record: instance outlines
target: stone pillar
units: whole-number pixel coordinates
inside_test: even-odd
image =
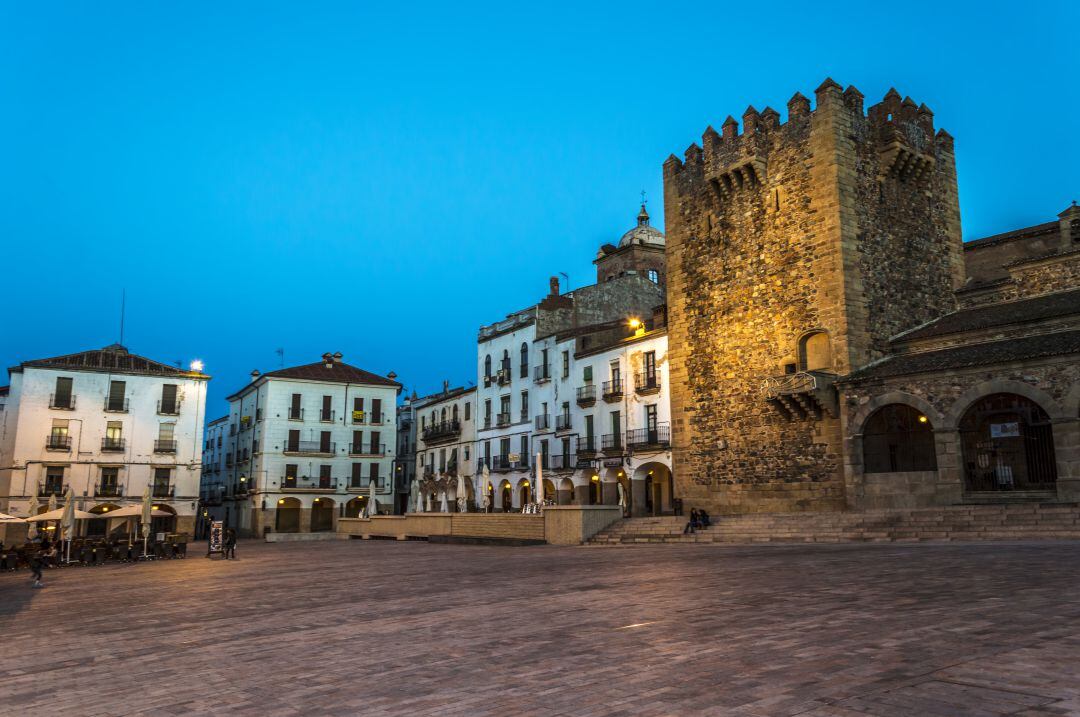
[[[634,479],[630,481],[632,501],[631,504],[631,517],[641,517],[646,515],[646,505],[647,501],[646,488],[646,481],[643,479]]]
[[[1055,455],[1057,466],[1057,489],[1058,499],[1064,502],[1080,502],[1080,421],[1073,418],[1053,425]]]
[[[571,505],[573,498],[573,494],[572,490],[559,489],[557,492],[557,501],[558,505]]]
[[[574,488],[574,493],[575,503],[579,505],[589,505],[589,485],[585,485],[576,485]]]
[[[602,504],[607,505],[618,505],[618,493],[617,482],[613,481],[603,481],[601,485],[602,487]]]
[[[299,532],[303,533],[307,533],[311,532],[311,508],[301,508],[299,511],[300,515],[299,520]]]
[[[963,494],[963,484],[964,480],[962,451],[959,432],[955,430],[939,429],[934,432],[935,439],[938,481],[936,487],[934,501],[936,505],[952,505],[961,502]]]

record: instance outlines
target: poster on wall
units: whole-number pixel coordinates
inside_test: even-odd
[[[1020,437],[1019,422],[1006,422],[1004,423],[994,423],[990,424],[990,433],[992,438]]]
[[[212,521],[210,527],[208,543],[208,556],[213,553],[221,553],[223,550],[223,536],[224,530],[223,525],[223,521]]]

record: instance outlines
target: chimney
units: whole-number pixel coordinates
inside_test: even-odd
[[[550,296],[558,296],[560,292],[559,278],[557,276],[553,276],[549,278]]]
[[[344,355],[340,352],[336,352],[332,355],[335,363],[340,363]]]
[[[443,394],[448,393],[449,385],[449,381],[444,379],[443,384]]]
[[[327,352],[322,355],[322,359],[325,366],[328,369],[333,367],[333,363],[334,361],[332,353]]]
[[[257,369],[253,369],[250,374],[251,380],[253,382],[257,380],[261,374],[260,373]]]

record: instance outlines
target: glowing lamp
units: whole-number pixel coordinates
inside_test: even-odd
[[[920,415],[917,420],[921,423],[926,423],[928,422],[928,418],[924,415]]]
[[[194,372],[202,372],[204,367],[203,361],[197,359],[190,362],[190,370]]]

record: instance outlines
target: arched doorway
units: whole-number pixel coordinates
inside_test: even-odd
[[[275,526],[275,532],[300,532],[300,526],[301,504],[298,499],[289,497],[279,499],[276,507]]]
[[[335,500],[324,497],[318,497],[313,500],[311,511],[311,523],[310,528],[311,532],[327,532],[333,530],[333,522],[335,506]]]
[[[519,505],[522,507],[532,502],[532,487],[531,482],[527,479],[522,479],[518,485],[518,489]]]
[[[1035,402],[1018,394],[1000,393],[984,397],[971,405],[960,420],[959,427],[964,467],[965,489],[970,492],[1027,490],[1032,491],[1055,490],[1057,473],[1052,426],[1048,414]]]
[[[671,511],[671,470],[665,463],[654,461],[639,465],[634,471],[630,492],[631,496],[632,514],[636,516],[649,515],[660,515]]]
[[[573,503],[574,497],[574,488],[573,481],[567,477],[563,477],[560,481],[557,501],[559,505],[569,505]]]
[[[541,502],[552,501],[557,501],[557,496],[554,484],[551,480],[545,478],[542,482],[543,484],[543,496],[541,496]]]
[[[152,517],[151,530],[151,535],[155,537],[160,533],[174,533],[176,530],[176,514],[174,509],[170,506],[166,504],[154,504],[152,509],[161,511],[169,514],[168,516],[156,517]]]
[[[368,498],[367,496],[358,496],[348,501],[345,505],[345,517],[353,518],[357,518],[363,515],[366,509]]]
[[[101,517],[85,521],[85,535],[88,537],[100,537],[108,535],[109,524],[108,513],[117,510],[120,506],[110,503],[94,506],[87,512]]]
[[[863,468],[865,473],[875,473],[933,471],[937,470],[935,442],[932,425],[928,417],[914,407],[904,404],[888,404],[875,411],[867,420],[863,428]]]
[[[504,479],[500,484],[500,505],[503,512],[511,512],[513,507],[512,487],[508,480]]]
[[[589,505],[597,505],[602,504],[602,488],[599,475],[594,474],[589,477]]]

